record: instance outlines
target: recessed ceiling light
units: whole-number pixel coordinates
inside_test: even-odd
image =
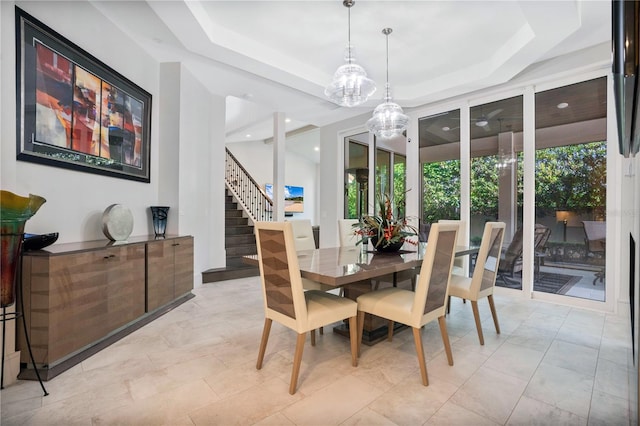
[[[568,107],[569,105],[569,104],[565,102],[562,102],[557,105],[558,110],[559,109],[563,109]]]
[[[319,151],[319,147],[315,146],[317,147],[314,147],[314,151]]]
[[[450,127],[446,126],[441,129],[446,132],[450,130]]]
[[[245,137],[247,138],[251,138],[252,135],[250,134],[246,134]]]
[[[286,118],[285,121],[286,123],[290,123],[291,121],[291,119],[290,118]]]

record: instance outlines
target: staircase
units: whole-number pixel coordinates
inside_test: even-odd
[[[255,276],[259,276],[259,268],[245,264],[242,260],[242,256],[250,254],[256,254],[257,252],[253,226],[249,225],[248,218],[243,217],[243,211],[238,208],[238,204],[234,202],[233,197],[227,188],[225,200],[225,238],[226,260],[226,267],[212,269],[202,272],[203,283],[208,283]]]

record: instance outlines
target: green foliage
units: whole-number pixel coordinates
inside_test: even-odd
[[[604,210],[606,199],[606,141],[536,150],[536,166],[535,186],[536,208],[540,211],[569,210],[580,213],[585,211]],[[431,223],[444,218],[459,218],[460,200],[460,160],[449,160],[441,162],[423,164],[423,219]],[[498,217],[498,189],[500,168],[496,167],[498,162],[498,156],[472,157],[471,164],[471,216]],[[523,180],[522,165],[523,157],[521,152],[517,159],[517,205],[521,208],[523,204]]]
[[[440,219],[444,219],[459,218],[460,204],[460,160],[450,160],[436,163],[423,163],[423,192],[422,196],[423,204],[423,220],[428,223],[436,222]]]
[[[405,197],[406,189],[406,167],[405,163],[395,163],[393,166],[393,198],[399,201],[394,212],[398,216],[403,216],[404,214]]]
[[[595,142],[591,143],[544,149],[536,151],[536,208],[544,210],[568,210],[576,212],[583,212],[603,209],[606,203],[606,142]]]

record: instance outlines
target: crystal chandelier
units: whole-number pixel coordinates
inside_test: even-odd
[[[389,71],[388,60],[389,56],[388,37],[392,32],[392,28],[386,28],[381,31],[386,37],[386,78],[384,102],[380,104],[375,108],[372,118],[367,121],[366,126],[369,131],[374,133],[378,138],[389,138],[399,134],[406,130],[409,121],[409,117],[403,113],[402,107],[392,101],[391,90],[388,77]]]
[[[370,96],[376,91],[375,83],[367,77],[367,74],[363,67],[355,63],[354,51],[350,39],[350,9],[354,4],[356,0],[344,0],[343,5],[348,8],[348,43],[345,52],[345,58],[346,63],[340,66],[335,73],[332,82],[325,89],[325,95],[333,102],[341,106],[352,107],[359,105],[367,101]]]

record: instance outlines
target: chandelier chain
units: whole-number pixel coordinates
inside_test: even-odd
[[[352,4],[347,5],[348,13],[348,47],[347,45],[348,51],[348,62],[350,65],[352,60],[351,49],[351,41],[350,36],[351,32],[350,27],[350,13]]]

